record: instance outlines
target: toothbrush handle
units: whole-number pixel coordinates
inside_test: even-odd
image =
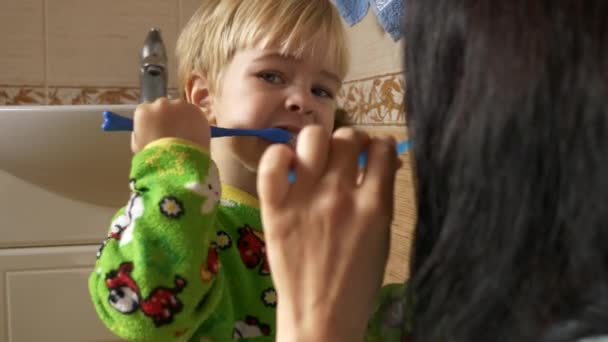
[[[103,116],[104,120],[102,124],[102,129],[105,131],[133,131],[133,120],[127,117],[121,116],[112,112],[104,111]],[[211,136],[216,137],[231,135],[230,130],[213,126],[211,126]]]
[[[221,137],[234,135],[235,134],[231,134],[230,129],[227,129],[214,126],[211,126],[212,136],[213,137]]]
[[[405,140],[400,142],[399,142],[396,147],[397,156],[398,155],[405,153],[410,147],[410,142],[409,140]],[[362,152],[359,156],[359,166],[360,168],[364,167],[367,161],[367,152]]]
[[[215,126],[211,126],[211,136],[215,138],[215,137],[236,136],[256,136],[265,138],[263,133],[261,134],[260,130],[248,129],[224,128]]]
[[[225,128],[214,126],[210,126],[211,137],[240,136],[255,136],[263,138],[273,142],[278,142],[285,143],[291,140],[292,138],[291,134],[280,129],[267,129],[263,130],[247,129],[241,129]],[[109,111],[103,111],[103,122],[101,127],[105,131],[133,131],[133,120]]]
[[[103,111],[103,122],[101,127],[103,131],[133,131],[133,120],[127,117],[124,117],[109,111]]]

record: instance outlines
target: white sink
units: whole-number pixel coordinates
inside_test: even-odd
[[[128,198],[128,185],[131,154],[130,149],[130,134],[126,132],[103,132],[100,127],[102,122],[102,112],[108,110],[131,117],[136,105],[82,105],[80,106],[0,106],[0,169],[36,186],[64,197],[106,207],[116,207],[124,205]]]

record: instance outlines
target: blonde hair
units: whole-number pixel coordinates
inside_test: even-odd
[[[206,77],[212,90],[220,91],[222,69],[229,64],[237,50],[255,47],[265,48],[276,47],[281,54],[297,58],[322,53],[324,58],[331,58],[341,80],[348,71],[349,58],[344,28],[338,13],[329,0],[202,0],[201,5],[186,25],[178,38],[176,50],[179,84],[182,92],[190,76],[194,73],[198,73]]]

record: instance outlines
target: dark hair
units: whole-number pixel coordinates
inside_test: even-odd
[[[417,221],[411,264],[411,287],[415,304],[413,337],[416,342],[453,341],[569,341],[581,337],[608,332],[608,0],[407,0],[405,22],[407,115],[416,169]]]

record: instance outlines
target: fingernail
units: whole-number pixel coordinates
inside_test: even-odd
[[[403,162],[399,157],[397,160],[397,162],[396,169],[399,170],[403,167],[404,163]]]

